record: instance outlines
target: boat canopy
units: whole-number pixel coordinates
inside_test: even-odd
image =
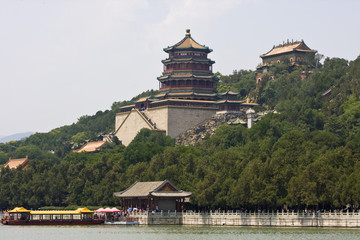
[[[17,207],[12,210],[9,210],[8,213],[27,213],[32,211],[30,210],[28,210],[23,207]]]
[[[11,210],[7,212],[12,213],[29,213],[32,215],[72,215],[83,214],[92,213],[95,211],[92,211],[86,208],[79,208],[75,210],[28,210],[22,207],[18,207]]]
[[[95,212],[100,213],[111,213],[118,212],[122,211],[114,207],[112,208],[107,208],[103,209],[105,208],[100,208],[96,210],[95,211]]]

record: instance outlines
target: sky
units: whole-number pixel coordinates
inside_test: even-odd
[[[97,111],[110,109],[113,102],[127,100],[147,90],[159,88],[157,77],[161,75],[163,67],[161,61],[168,57],[163,48],[176,44],[185,36],[186,29],[191,29],[191,35],[196,41],[213,49],[209,56],[214,61],[213,70],[225,75],[231,74],[234,70],[247,69],[254,70],[261,61],[260,55],[269,51],[273,46],[288,40],[304,40],[309,47],[330,58],[337,57],[352,61],[360,55],[359,45],[360,41],[360,0],[303,0],[299,1],[267,0],[0,0],[0,137],[23,132],[47,132],[58,127],[72,124],[85,115],[94,115]]]

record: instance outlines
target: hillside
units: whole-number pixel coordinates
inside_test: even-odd
[[[10,141],[18,141],[26,138],[32,135],[33,134],[35,133],[33,132],[23,132],[25,133],[20,133],[14,134],[7,136],[0,137],[0,143],[6,143]]]
[[[260,85],[254,83],[255,72],[251,71],[239,70],[228,76],[220,76],[219,89],[229,89],[240,92],[240,96],[244,98],[256,99],[262,106],[260,110],[276,110],[275,113],[267,114],[250,129],[240,126],[224,125],[216,129],[215,134],[194,146],[175,146],[175,140],[158,133],[143,129],[127,148],[117,142],[108,145],[99,154],[77,154],[69,152],[73,146],[93,137],[102,132],[112,132],[114,117],[118,107],[129,102],[114,103],[111,109],[92,116],[82,116],[76,124],[59,128],[45,134],[36,134],[23,141],[5,144],[0,144],[0,160],[10,157],[22,157],[25,153],[33,160],[25,171],[3,169],[0,174],[0,208],[19,206],[29,207],[75,205],[115,205],[120,203],[112,197],[112,192],[123,190],[135,181],[151,181],[168,179],[180,188],[194,193],[191,202],[197,208],[231,208],[272,209],[281,208],[285,205],[294,208],[344,208],[347,204],[359,206],[360,166],[360,57],[350,62],[343,59],[326,59],[308,78],[300,79],[302,68],[289,70],[286,65],[275,65],[271,70],[275,79],[270,80],[270,75],[264,77]],[[56,154],[50,154],[48,150],[54,150]],[[330,89],[330,93],[323,95]]]

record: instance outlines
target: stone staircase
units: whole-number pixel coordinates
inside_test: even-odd
[[[152,125],[153,129],[157,129],[156,124],[157,123],[153,123],[151,119],[146,115],[144,111],[139,111],[148,122]]]

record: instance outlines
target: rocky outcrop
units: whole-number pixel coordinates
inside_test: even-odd
[[[228,112],[228,113],[215,114],[213,117],[203,122],[184,132],[177,137],[175,142],[176,146],[181,145],[185,146],[194,145],[204,140],[204,139],[213,135],[218,127],[224,124],[233,125],[237,125],[241,124],[247,127],[247,117],[245,112],[238,112],[232,113]],[[256,112],[254,115],[253,122],[255,123],[261,119],[261,118],[270,113],[277,114],[277,111],[273,110],[268,110],[261,112]]]
[[[176,139],[176,145],[183,145],[185,146],[194,145],[200,142],[205,138],[209,136],[213,135],[218,127],[224,124],[235,125],[241,124],[246,125],[247,121],[246,114],[242,112],[236,113],[228,113],[216,114],[211,118],[201,123],[179,135]]]

